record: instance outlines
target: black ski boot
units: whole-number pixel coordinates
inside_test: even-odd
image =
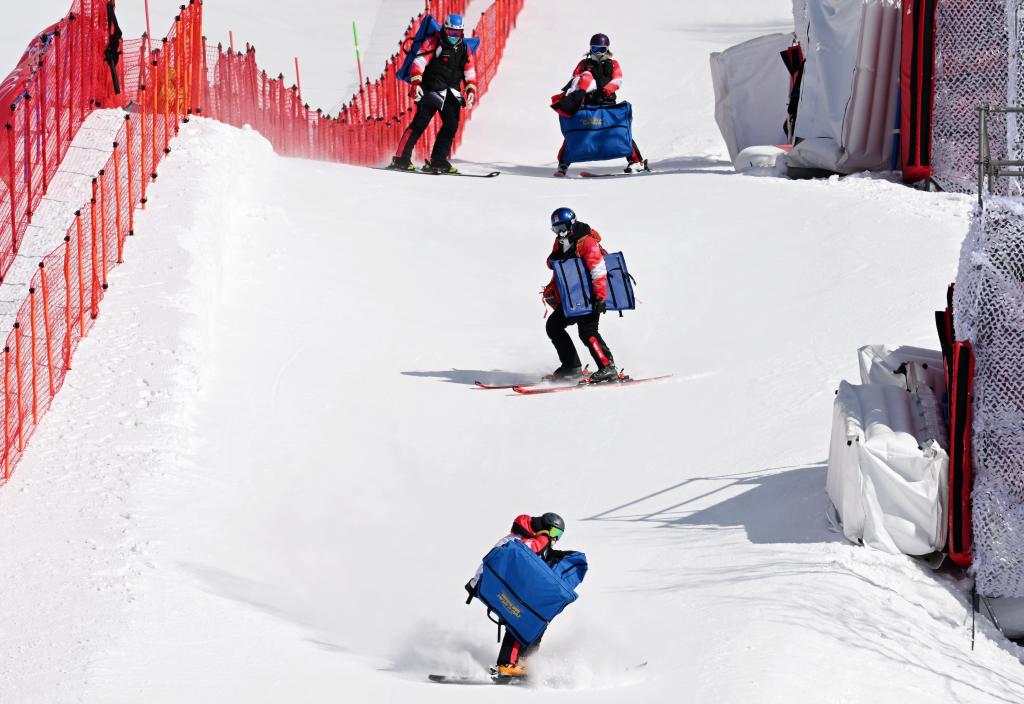
[[[619,374],[614,364],[608,364],[600,369],[589,377],[589,383],[602,383],[618,381],[619,379]]]
[[[458,174],[458,169],[446,161],[433,162],[430,160],[426,160],[422,168],[422,171],[435,174]]]
[[[559,163],[556,171],[554,174],[555,177],[565,177],[570,164],[566,163]]]
[[[562,365],[555,370],[545,378],[552,381],[573,380],[580,378],[583,373],[583,368],[580,366],[570,366]]]
[[[629,162],[623,172],[629,174],[629,173],[650,172],[647,159],[641,161]]]
[[[401,157],[395,156],[387,167],[387,169],[394,170],[398,170],[415,171],[415,167],[412,163],[410,159]]]

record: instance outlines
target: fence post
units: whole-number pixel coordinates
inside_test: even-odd
[[[91,258],[92,264],[90,289],[91,287],[91,302],[90,315],[94,320],[97,316],[98,301],[97,258],[97,221],[96,217],[97,193],[97,179],[93,178],[93,196],[91,200],[91,231],[92,235],[91,242]]]
[[[162,41],[163,46],[160,59],[162,67],[160,72],[163,78],[164,93],[163,98],[164,140],[164,154],[169,153],[170,125],[170,111],[169,94],[171,89],[170,76],[169,55],[168,57],[169,47],[168,37],[164,37]]]
[[[127,144],[126,160],[128,179],[127,177],[128,195],[128,213],[129,217],[128,228],[128,236],[134,235],[134,217],[135,203],[133,183],[133,177],[134,171],[132,161],[132,147],[134,143],[132,129],[131,115],[126,113],[125,120]]]
[[[21,335],[20,322],[15,322],[13,327],[15,332],[15,359],[17,390],[17,423],[18,453],[24,452],[23,430],[24,420],[24,405],[22,397],[22,386],[21,343]]]
[[[6,124],[8,148],[8,169],[10,176],[9,189],[11,201],[10,208],[11,234],[11,250],[16,256],[17,250],[17,183],[15,167],[14,150],[14,146],[15,136],[12,124],[9,122]]]
[[[29,287],[30,321],[30,358],[32,393],[32,409],[33,427],[38,425],[37,381],[36,346],[36,318],[35,287]]]
[[[9,425],[10,411],[10,348],[8,344],[4,349],[4,366],[5,370],[4,379],[4,434],[3,453],[5,482],[10,478],[10,429]]]
[[[39,268],[41,279],[42,300],[43,310],[45,341],[47,356],[49,388],[50,398],[52,399],[55,394],[55,387],[53,373],[53,360],[52,351],[51,328],[49,312],[49,306],[48,287],[46,278],[45,263],[40,261]]]
[[[99,232],[100,236],[101,256],[102,288],[106,291],[107,285],[107,220],[106,215],[107,211],[106,204],[105,169],[100,169],[99,174],[100,220],[101,226]]]
[[[41,148],[42,174],[42,195],[47,195],[49,183],[48,168],[49,163],[47,147],[47,131],[46,127],[47,111],[47,100],[45,58],[39,61],[38,83],[39,87],[39,117],[38,121],[39,141]]]
[[[79,305],[78,310],[79,336],[83,337],[85,333],[84,326],[84,271],[82,255],[83,237],[83,233],[81,221],[81,211],[76,211],[77,246],[78,260],[78,301]]]
[[[54,48],[56,59],[56,69],[55,73],[56,93],[55,112],[56,128],[55,132],[57,137],[58,153],[58,158],[61,162],[66,151],[63,146],[64,144],[61,134],[61,116],[63,111],[62,90],[63,86],[62,77],[62,52],[61,31],[58,27],[54,34]],[[68,143],[71,141],[70,129]]]
[[[71,320],[71,304],[72,298],[70,278],[70,235],[66,235],[64,239],[65,244],[64,261],[65,293],[65,325],[64,365],[65,371],[70,370],[72,325]]]
[[[28,223],[31,225],[33,204],[32,179],[31,132],[31,96],[27,91],[24,95],[24,131],[25,145],[24,149],[25,167],[24,171],[27,176],[26,181],[27,198],[26,205]]]
[[[117,242],[117,263],[123,263],[123,233],[121,213],[121,194],[119,156],[119,143],[115,141],[113,144],[113,152],[112,156],[114,165],[115,193],[115,218]]]

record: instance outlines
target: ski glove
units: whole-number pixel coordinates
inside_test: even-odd
[[[410,97],[413,99],[414,103],[419,103],[423,97],[424,91],[422,87],[419,82],[415,82],[410,90]]]
[[[606,300],[598,299],[594,301],[592,309],[594,313],[599,314],[606,313],[607,309]]]
[[[465,99],[467,109],[472,109],[475,104],[476,94],[476,90],[474,85],[470,84],[467,88]]]

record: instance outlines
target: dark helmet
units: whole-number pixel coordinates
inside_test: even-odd
[[[557,235],[562,235],[569,231],[576,224],[576,215],[573,210],[567,207],[560,207],[551,213],[551,229]]]
[[[561,537],[565,530],[565,523],[561,516],[555,513],[547,512],[540,516],[531,518],[531,525],[535,533],[545,532],[556,540]]]
[[[599,33],[592,36],[590,40],[590,45],[592,48],[597,47],[603,47],[606,51],[610,46],[610,41],[607,35]]]

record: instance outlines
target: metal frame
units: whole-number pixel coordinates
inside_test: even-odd
[[[988,127],[990,113],[1005,113],[1024,114],[1024,107],[994,107],[985,105],[978,108],[979,116],[979,153],[980,157],[977,161],[978,169],[978,200],[982,203],[987,177],[989,192],[992,188],[994,178],[1005,178],[1024,177],[1024,160],[992,159]],[[1014,167],[1008,169],[1003,167]]]

